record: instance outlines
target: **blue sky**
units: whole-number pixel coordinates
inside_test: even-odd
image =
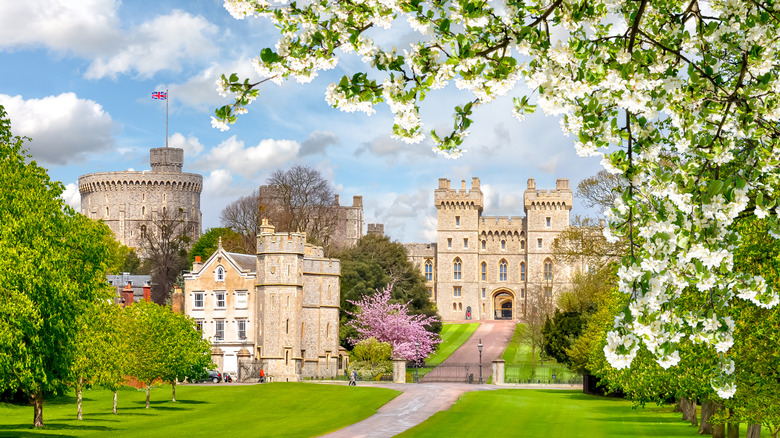
[[[209,125],[214,109],[228,101],[216,92],[215,81],[222,72],[253,77],[250,59],[277,42],[274,27],[264,19],[234,20],[218,0],[159,1],[69,0],[30,0],[0,3],[0,102],[10,114],[14,133],[32,138],[29,148],[34,158],[67,187],[65,199],[78,210],[80,202],[76,185],[79,174],[149,168],[148,149],[165,145],[165,102],[151,99],[151,92],[169,89],[169,145],[185,148],[185,171],[201,173],[205,178],[201,203],[204,229],[219,226],[219,213],[225,205],[257,188],[276,169],[304,163],[320,170],[340,195],[343,204],[350,204],[353,195],[363,195],[366,223],[385,223],[385,232],[400,242],[423,242],[435,239],[436,212],[432,197],[440,176],[453,180],[454,187],[476,175],[481,180],[486,203],[483,215],[522,215],[522,193],[530,176],[536,179],[537,188],[555,188],[555,178],[570,178],[572,186],[600,170],[599,159],[576,157],[572,137],[563,137],[556,118],[535,114],[520,123],[511,117],[511,95],[476,110],[476,122],[463,147],[467,152],[456,161],[432,153],[430,140],[414,146],[389,138],[393,117],[382,103],[372,117],[331,109],[324,99],[326,85],[362,67],[358,58],[345,56],[337,68],[307,84],[263,85],[259,98],[229,131],[220,132]],[[452,123],[453,106],[470,98],[452,86],[431,94],[421,108],[424,127],[445,131]],[[384,44],[406,48],[412,32],[402,22],[392,33],[376,38]],[[594,215],[589,211],[575,207],[575,214]],[[514,96],[526,91],[517,87]]]

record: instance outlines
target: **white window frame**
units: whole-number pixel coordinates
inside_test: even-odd
[[[462,287],[460,286],[454,286],[453,289],[453,297],[458,298],[462,298]]]
[[[226,307],[226,292],[224,291],[215,291],[214,296],[215,294],[215,309],[225,309]],[[221,300],[221,304],[220,306],[220,302]]]
[[[225,339],[225,320],[215,320],[215,332],[214,339],[218,341],[221,341]]]
[[[215,273],[215,281],[222,282],[226,281],[225,280],[225,269],[221,265],[216,268]]]
[[[247,339],[247,320],[245,319],[237,319],[236,324],[237,336],[239,340],[243,340]]]
[[[244,309],[248,307],[248,292],[246,291],[237,291],[236,294],[236,308],[239,309]]]
[[[194,292],[193,295],[193,308],[196,309],[203,309],[204,305],[204,292]],[[200,302],[200,305],[197,304]]]

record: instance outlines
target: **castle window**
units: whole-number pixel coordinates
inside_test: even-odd
[[[485,262],[484,261],[481,265],[481,277],[482,281],[486,281],[486,266],[487,266]]]
[[[458,310],[462,311],[462,302],[459,302],[458,305]]]
[[[539,249],[543,248],[542,247],[542,239],[540,238],[538,239],[537,240],[537,244]]]
[[[454,311],[457,310],[457,304],[453,302],[452,305]]]
[[[499,281],[507,281],[507,261],[502,259],[499,265]]]
[[[546,227],[551,227],[551,217],[546,217]]]
[[[463,239],[464,245],[464,249],[467,249],[468,247],[468,239],[466,238]]]
[[[525,289],[521,289],[521,298],[525,299],[523,298],[527,297],[525,295]]]
[[[217,292],[215,293],[216,299],[216,308],[224,309],[226,306],[226,301],[225,292]]]
[[[222,266],[218,266],[215,272],[215,277],[216,281],[224,281],[225,279],[225,272],[223,267]]]
[[[220,341],[224,339],[224,334],[225,326],[224,328],[225,321],[223,320],[215,320],[215,340]]]
[[[167,212],[167,208],[165,207],[163,207],[163,216],[166,216]]]
[[[240,320],[236,320],[237,326],[237,330],[238,338],[242,340],[246,339],[246,322],[248,322],[244,319],[238,319]]]
[[[433,293],[433,288],[427,288],[428,292],[429,298],[432,299],[434,298]]]
[[[286,319],[285,329],[285,333],[288,334],[289,334],[289,319]]]
[[[202,309],[204,305],[204,293],[202,292],[195,292],[194,295],[194,300],[193,307],[196,309]]]
[[[486,289],[484,288],[481,289],[482,297],[483,299],[486,298]],[[484,308],[484,303],[483,306]]]
[[[552,287],[545,287],[544,290],[544,297],[550,299],[552,298]]]
[[[458,298],[462,297],[462,287],[460,286],[454,286],[453,289],[453,297]]]
[[[552,262],[550,259],[546,259],[544,263],[544,280],[547,281],[552,281],[553,279],[553,269]]]
[[[145,206],[142,206],[142,216],[145,216]]]
[[[526,279],[526,267],[525,262],[521,262],[520,265],[520,281],[525,281]]]
[[[456,258],[453,263],[453,279],[458,280],[462,279],[462,274],[461,270],[462,264],[461,260],[458,258]]]
[[[460,218],[459,216],[455,216],[455,226],[458,227],[460,226]]]
[[[106,207],[106,214],[105,212],[106,217],[109,217],[109,207]]]
[[[448,249],[451,249],[452,247],[452,240],[453,239],[449,238],[447,240]]]
[[[432,264],[431,260],[427,260],[425,263],[425,277],[426,281],[432,281],[433,277],[433,273]]]
[[[245,291],[238,291],[240,292],[236,292],[236,308],[239,309],[247,308],[248,300],[248,293]]]
[[[327,323],[326,326],[326,339],[330,339],[331,336],[330,331],[330,323]]]
[[[506,242],[507,241],[503,240],[501,242],[501,250],[504,251],[506,250]]]
[[[484,240],[483,239],[481,243],[482,249],[482,250],[486,250],[486,241]]]
[[[523,250],[525,249],[525,242],[523,239],[520,243],[520,249]]]
[[[196,330],[200,333],[204,332],[203,331],[203,327],[204,321],[201,319],[197,319],[199,320],[195,320]]]

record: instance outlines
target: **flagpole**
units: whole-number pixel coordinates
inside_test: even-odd
[[[166,149],[168,146],[168,102],[169,98],[168,89],[166,89],[166,125],[165,144]]]

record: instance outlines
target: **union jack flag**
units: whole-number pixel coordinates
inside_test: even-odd
[[[155,99],[166,100],[167,98],[167,92],[153,92],[152,94],[152,98]]]

